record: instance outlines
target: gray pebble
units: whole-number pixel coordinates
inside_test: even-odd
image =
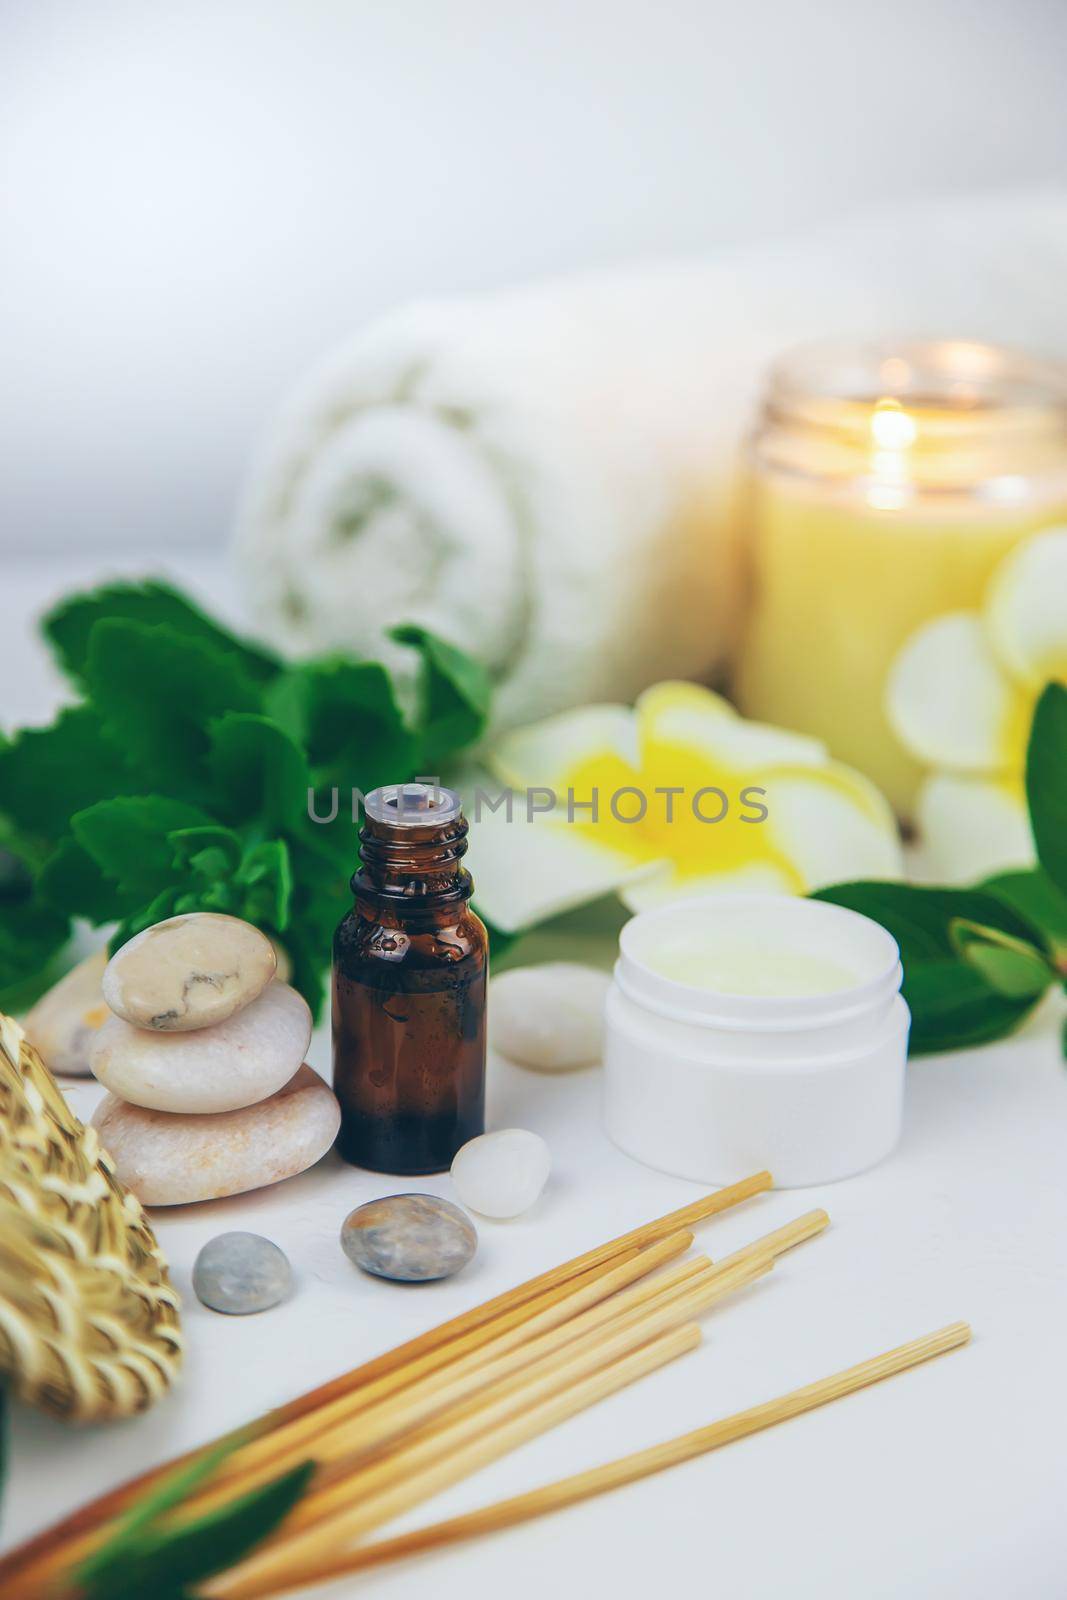
[[[291,1287],[291,1268],[285,1253],[272,1241],[253,1233],[235,1231],[217,1235],[203,1247],[196,1258],[192,1278],[194,1290],[199,1300],[210,1309],[226,1314],[243,1315],[267,1310],[283,1300]]]
[[[369,1202],[353,1210],[342,1225],[341,1244],[348,1258],[368,1273],[396,1281],[419,1282],[445,1278],[457,1272],[473,1258],[477,1247],[477,1231],[464,1212],[448,1201],[428,1195],[400,1194]]]

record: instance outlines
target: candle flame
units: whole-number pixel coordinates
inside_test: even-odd
[[[879,450],[893,450],[906,449],[914,443],[917,435],[917,428],[914,419],[895,400],[883,399],[877,402],[870,419],[870,430],[873,442]]]

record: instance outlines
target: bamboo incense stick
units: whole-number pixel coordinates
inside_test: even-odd
[[[522,1348],[529,1363],[518,1374],[506,1373],[470,1400],[402,1439],[398,1448],[367,1459],[362,1452],[319,1480],[255,1560],[270,1563],[270,1549],[284,1547],[288,1555],[314,1549],[339,1528],[347,1540],[361,1536],[395,1515],[399,1496],[406,1505],[417,1504],[425,1483],[432,1482],[435,1463],[446,1461],[450,1475],[460,1474],[472,1440],[480,1440],[479,1463],[493,1438],[510,1439],[512,1419],[563,1388],[569,1389],[588,1376],[706,1310],[715,1302],[770,1270],[775,1256],[766,1248],[718,1272],[708,1266],[690,1281],[675,1285],[661,1300],[637,1306],[605,1327],[599,1326],[612,1302],[600,1306],[567,1328],[594,1323],[559,1349],[559,1328]],[[301,1541],[300,1534],[306,1527],[311,1535]],[[316,1460],[323,1455],[316,1442]]]
[[[810,1411],[966,1344],[972,1335],[967,1323],[958,1322],[825,1378],[686,1434],[508,1499],[389,1539],[378,1541],[304,1569],[298,1580],[256,1590],[257,1600],[314,1583],[320,1583],[526,1522],[647,1477]]]
[[[803,1214],[789,1223],[757,1239],[729,1255],[719,1258],[715,1263],[716,1270],[725,1271],[741,1260],[746,1260],[765,1252],[777,1257],[816,1236],[828,1226],[830,1221],[828,1213],[822,1209],[816,1209]]]
[[[562,1348],[550,1347],[518,1371],[503,1374],[467,1401],[402,1438],[398,1448],[367,1455],[362,1451],[336,1464],[321,1488],[317,1483],[289,1517],[278,1537],[283,1540],[298,1528],[319,1522],[326,1513],[358,1497],[364,1500],[394,1482],[401,1481],[440,1456],[453,1454],[466,1440],[492,1428],[546,1396],[606,1366],[672,1328],[695,1319],[726,1294],[749,1283],[771,1269],[772,1261],[768,1258],[736,1267],[729,1281],[704,1275],[651,1304],[640,1306],[605,1328],[594,1328]],[[549,1334],[546,1342],[551,1346],[555,1334]]]
[[[183,1514],[196,1517],[274,1477],[313,1454],[317,1465],[315,1481],[320,1482],[329,1464],[344,1458],[364,1457],[384,1446],[391,1439],[424,1423],[428,1418],[462,1402],[593,1330],[627,1323],[673,1298],[715,1271],[705,1256],[643,1278],[608,1298],[600,1298],[586,1310],[568,1320],[546,1319],[541,1333],[522,1341],[510,1338],[501,1341],[502,1351],[492,1344],[430,1374],[424,1379],[358,1414],[324,1422],[323,1431],[263,1459],[259,1454],[237,1478],[211,1482],[183,1507]],[[729,1282],[722,1293],[731,1292]]]
[[[746,1263],[768,1262],[822,1231],[830,1220],[825,1210],[814,1210],[757,1239],[712,1266],[704,1256],[619,1291],[609,1274],[567,1303],[556,1299],[542,1312],[444,1366],[433,1366],[421,1379],[405,1384],[397,1395],[389,1381],[360,1392],[358,1405],[337,1402],[294,1425],[251,1443],[231,1461],[231,1472],[207,1487],[186,1509],[199,1514],[223,1503],[233,1492],[244,1492],[304,1459],[312,1448],[317,1462],[326,1463],[347,1452],[366,1451],[501,1376],[498,1364],[507,1360],[507,1372],[533,1359],[549,1329],[556,1335],[552,1348],[592,1328],[602,1326],[701,1271],[725,1280],[722,1293],[731,1293],[730,1273]],[[680,1238],[663,1241],[661,1248],[680,1247]],[[639,1257],[642,1264],[654,1259],[654,1250]],[[636,1265],[626,1265],[624,1276],[637,1271]],[[742,1276],[736,1286],[750,1280]]]
[[[286,1584],[304,1584],[310,1563],[321,1564],[323,1547],[360,1536],[480,1469],[518,1446],[694,1348],[700,1343],[700,1329],[692,1323],[664,1334],[619,1361],[548,1398],[500,1426],[477,1437],[447,1457],[389,1487],[373,1498],[350,1506],[337,1515],[264,1550],[221,1579],[209,1581],[203,1594],[222,1600],[256,1600]]]
[[[541,1310],[535,1302],[528,1317],[519,1311],[477,1329],[444,1347],[416,1357],[403,1368],[385,1374],[349,1394],[344,1395],[250,1443],[227,1463],[222,1477],[234,1475],[263,1460],[276,1466],[280,1458],[304,1459],[323,1428],[356,1415],[438,1370],[449,1371],[462,1361],[480,1363],[489,1351],[495,1354],[525,1343],[528,1339],[563,1322],[639,1280],[692,1246],[693,1233],[679,1230],[616,1265],[608,1264],[574,1285],[563,1285],[549,1293]],[[298,1446],[303,1456],[293,1455]]]
[[[290,1401],[248,1426],[231,1431],[224,1440],[254,1439],[408,1364],[572,1281],[722,1212],[774,1187],[770,1172],[761,1171],[591,1249],[512,1288]],[[185,1453],[118,1486],[38,1534],[0,1560],[0,1584],[7,1584],[19,1574],[32,1574],[34,1580],[68,1565],[100,1540],[92,1535],[165,1476],[216,1448],[222,1440],[217,1439]],[[17,1600],[15,1592],[8,1587],[3,1592]],[[32,1585],[21,1592],[32,1596]]]

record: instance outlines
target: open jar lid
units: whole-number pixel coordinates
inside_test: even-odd
[[[835,904],[778,894],[740,893],[695,898],[642,912],[623,927],[615,976],[621,990],[643,1007],[670,1018],[727,1030],[793,1033],[818,1028],[886,1007],[901,987],[899,948],[890,934],[873,920]]]

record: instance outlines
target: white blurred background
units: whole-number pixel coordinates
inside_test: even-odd
[[[732,0],[158,0],[4,0],[0,12],[0,183],[2,190],[0,551],[9,559],[217,546],[228,530],[247,454],[279,394],[320,350],[382,307],[414,295],[485,287],[534,274],[762,239],[890,199],[1052,180],[1067,171],[1067,125],[1062,86],[1067,10],[1058,0]]]

